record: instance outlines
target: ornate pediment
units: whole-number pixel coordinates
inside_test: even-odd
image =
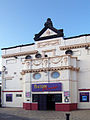
[[[53,27],[53,24],[50,18],[48,18],[44,25],[44,28],[37,34],[35,34],[34,40],[37,41],[49,39],[60,37],[63,37],[64,36],[63,31],[63,29],[61,29],[59,30]]]
[[[40,37],[40,38],[43,37],[54,35],[57,35],[57,33],[48,28]]]

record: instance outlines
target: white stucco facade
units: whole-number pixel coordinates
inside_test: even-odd
[[[63,32],[62,30],[58,30],[54,28],[50,19],[49,20],[50,22],[47,21],[44,28],[40,31],[40,33],[35,36],[35,43],[33,44],[21,45],[13,47],[7,48],[3,48],[2,51],[2,69],[3,67],[2,74],[2,106],[7,107],[23,107],[24,109],[37,110],[46,110],[53,109],[59,111],[63,111],[79,109],[90,109],[90,55],[90,35],[88,34],[73,37],[69,38],[64,38],[63,36]],[[49,102],[52,102],[51,106],[48,106]],[[53,103],[54,105],[55,106],[51,107]],[[37,58],[36,55],[40,55]],[[25,56],[29,56],[29,60],[28,57]],[[47,107],[45,107],[46,104]],[[44,97],[44,102],[43,100]],[[42,100],[43,102],[40,101]],[[45,101],[45,105],[44,104]]]

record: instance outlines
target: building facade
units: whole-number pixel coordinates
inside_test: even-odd
[[[35,43],[23,45],[16,46],[2,49],[2,102],[2,106],[5,107],[22,107],[27,110],[46,110],[67,111],[79,109],[90,109],[90,55],[90,34],[86,34],[67,38],[64,37],[63,29],[59,30],[53,27],[53,23],[49,17],[44,25],[44,28],[37,34],[34,36]]]
[[[0,108],[1,106],[1,94],[2,82],[2,77],[1,76],[2,72],[0,70]]]

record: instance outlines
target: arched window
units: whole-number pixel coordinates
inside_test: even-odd
[[[65,51],[65,54],[69,54],[72,55],[73,53],[73,51],[72,50],[69,50]]]
[[[29,55],[28,55],[24,58],[26,59],[30,59],[33,58]]]
[[[39,53],[34,56],[37,58],[41,58],[42,57],[40,53]]]

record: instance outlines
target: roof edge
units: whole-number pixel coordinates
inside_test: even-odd
[[[81,35],[80,35],[69,37],[63,39],[65,40],[74,38],[86,36],[90,36],[90,34],[83,34]]]
[[[22,45],[24,44],[20,45],[11,47],[5,48],[0,49],[2,50],[10,49],[14,48],[26,46],[34,45],[36,43],[30,43],[32,44],[28,44]]]

